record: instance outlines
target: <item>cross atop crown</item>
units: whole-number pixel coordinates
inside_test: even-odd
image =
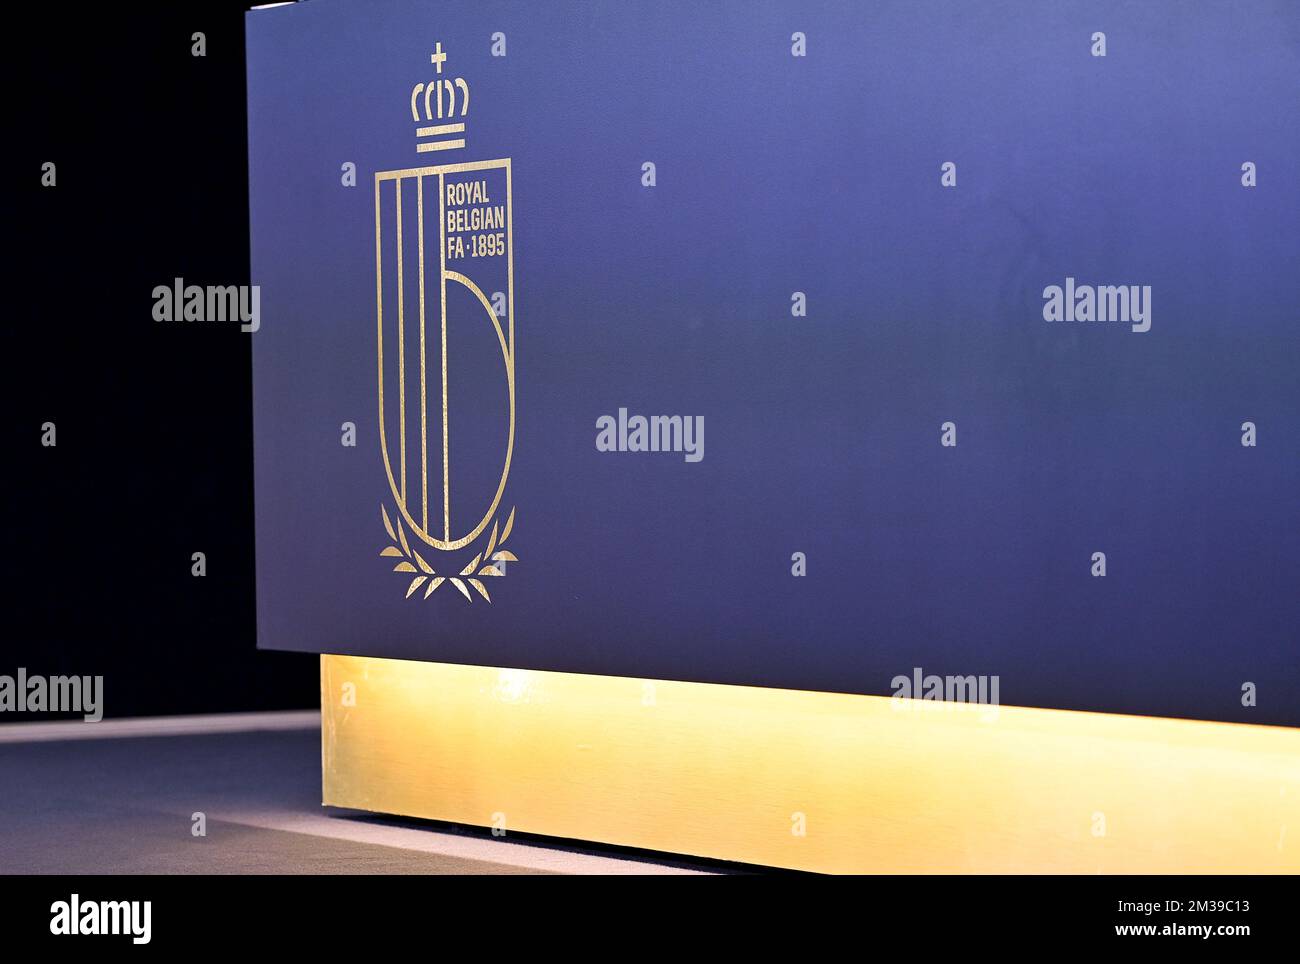
[[[470,96],[469,84],[461,77],[443,77],[439,76],[413,86],[410,97],[410,108],[413,121],[418,125],[424,122],[451,120],[467,116]],[[444,135],[464,134],[466,124],[462,121],[417,127],[417,153],[464,148],[464,137],[445,138]],[[438,75],[442,74],[448,56],[438,41],[430,58]],[[433,140],[423,140],[426,138],[442,138]]]

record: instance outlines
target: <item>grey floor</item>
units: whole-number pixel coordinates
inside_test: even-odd
[[[685,873],[709,868],[529,840],[496,840],[481,831],[321,808],[319,731],[302,730],[43,742],[0,742],[0,873],[121,874],[397,873],[406,874]],[[192,835],[193,813],[206,814],[206,837]]]

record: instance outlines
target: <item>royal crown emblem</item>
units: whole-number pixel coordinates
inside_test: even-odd
[[[476,594],[491,603],[487,578],[501,578],[517,559],[505,546],[514,530],[515,512],[506,499],[515,435],[515,361],[511,161],[507,157],[375,173],[376,294],[379,438],[394,511],[381,501],[381,518],[389,541],[379,555],[395,561],[393,571],[406,577],[406,598],[422,591],[427,600],[446,582],[471,602]],[[409,106],[419,154],[463,150],[471,95],[467,80],[444,72],[447,56],[439,42],[430,58],[434,75],[410,88]]]

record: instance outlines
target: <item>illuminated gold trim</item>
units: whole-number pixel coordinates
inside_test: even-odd
[[[325,804],[484,826],[504,820],[505,829],[782,867],[845,872],[1300,873],[1300,729],[1005,707],[998,708],[838,694],[593,676],[337,656],[321,657],[323,794]],[[342,705],[343,684],[352,684],[354,698]]]

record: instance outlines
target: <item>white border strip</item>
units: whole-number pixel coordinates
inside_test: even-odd
[[[322,724],[319,710],[302,711],[288,711],[107,719],[92,723],[76,720],[42,722],[0,723],[0,744],[118,738],[198,735],[245,732],[319,730]]]

